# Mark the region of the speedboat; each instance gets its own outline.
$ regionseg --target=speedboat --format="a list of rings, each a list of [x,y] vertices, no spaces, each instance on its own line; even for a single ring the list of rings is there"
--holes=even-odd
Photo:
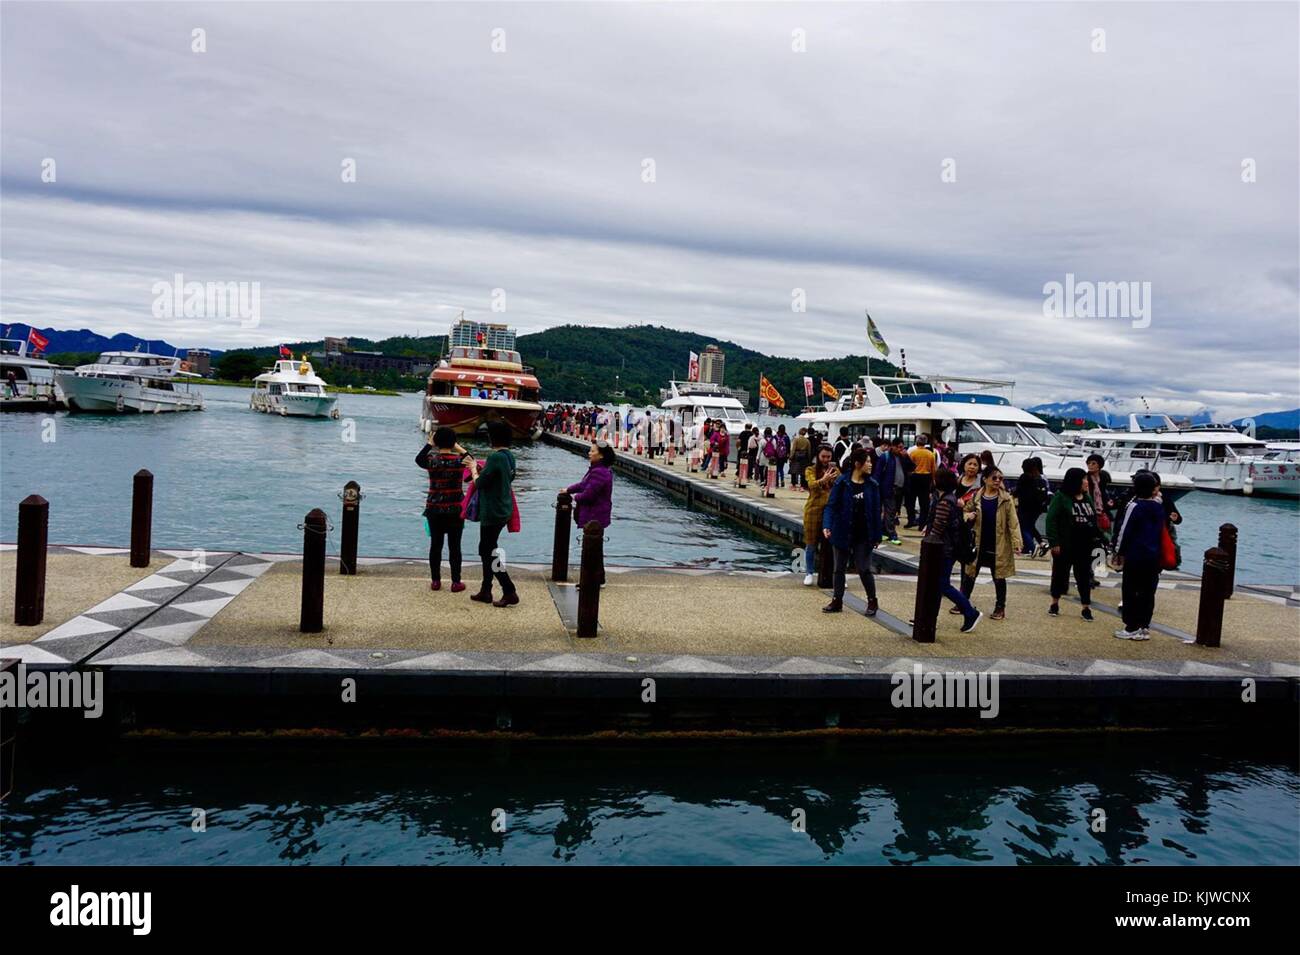
[[[0,339],[0,409],[7,411],[29,410],[34,411],[55,410],[64,406],[62,395],[55,382],[55,366],[45,359],[28,354],[28,341],[24,339]],[[11,372],[14,377],[11,393],[9,378]]]
[[[167,357],[139,351],[103,352],[96,362],[78,367],[73,371],[57,371],[54,380],[63,393],[71,411],[103,413],[154,413],[203,410],[203,395],[190,383],[202,377],[189,371],[188,363],[177,357]]]
[[[710,383],[670,381],[668,387],[661,390],[662,408],[669,412],[673,419],[674,431],[682,435],[688,448],[696,446],[704,422],[709,420],[722,422],[729,435],[737,435],[747,427],[755,427],[755,422],[747,414],[743,404],[724,386]]]
[[[910,378],[865,376],[851,389],[842,389],[840,398],[820,411],[806,411],[797,418],[833,441],[841,427],[848,428],[851,438],[901,438],[910,446],[921,433],[944,441],[956,462],[967,454],[989,451],[996,465],[1003,470],[1009,488],[1013,488],[1024,461],[1032,456],[1042,460],[1044,476],[1056,485],[1072,467],[1086,468],[1086,456],[1099,452],[1114,485],[1131,488],[1133,473],[1145,469],[1159,472],[1164,495],[1172,500],[1193,489],[1193,481],[1181,472],[1186,460],[1171,452],[1140,456],[1121,448],[1101,449],[1067,445],[1040,418],[1012,404],[1013,381],[935,376]]]
[[[254,378],[249,408],[266,413],[287,416],[338,418],[337,396],[326,393],[326,382],[314,373],[312,365],[304,357],[299,363],[291,359],[277,361],[272,368]]]
[[[1300,475],[1294,462],[1270,457],[1270,446],[1227,425],[1202,425],[1181,427],[1164,414],[1130,414],[1127,429],[1106,428],[1090,431],[1078,438],[1076,443],[1087,452],[1121,450],[1141,459],[1178,455],[1184,462],[1181,472],[1191,478],[1197,489],[1222,493],[1288,497],[1300,496]]]

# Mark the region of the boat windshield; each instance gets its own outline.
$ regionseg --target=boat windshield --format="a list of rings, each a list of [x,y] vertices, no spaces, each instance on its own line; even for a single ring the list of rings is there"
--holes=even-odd
[[[1034,443],[1017,425],[1013,424],[982,421],[978,424],[994,443],[1009,445],[1033,445]]]
[[[712,419],[723,418],[735,421],[744,421],[744,415],[741,410],[732,408],[725,408],[713,406],[705,406],[700,410],[704,417]]]
[[[1048,447],[1058,447],[1062,446],[1064,442],[1054,433],[1044,425],[1037,425],[1025,424],[1020,427],[1033,438],[1038,444]]]

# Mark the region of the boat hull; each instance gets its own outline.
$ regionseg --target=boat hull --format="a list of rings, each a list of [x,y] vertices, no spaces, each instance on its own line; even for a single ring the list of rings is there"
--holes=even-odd
[[[185,390],[167,390],[148,387],[135,381],[120,379],[84,377],[69,374],[56,376],[58,384],[65,397],[69,411],[92,413],[156,413],[203,410],[203,398],[198,392]]]
[[[512,401],[484,401],[452,400],[439,396],[427,396],[425,402],[422,424],[426,433],[440,427],[449,427],[459,436],[472,436],[493,421],[502,421],[510,426],[516,437],[530,437],[542,412],[541,406]]]
[[[255,392],[250,399],[250,409],[286,417],[338,418],[337,396],[333,395],[320,396],[295,394],[273,395]]]

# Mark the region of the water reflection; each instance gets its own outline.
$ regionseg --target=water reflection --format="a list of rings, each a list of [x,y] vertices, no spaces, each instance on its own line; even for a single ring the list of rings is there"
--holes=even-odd
[[[1300,791],[1295,764],[1274,757],[1240,756],[1145,742],[1135,744],[1018,746],[1014,755],[987,746],[818,744],[794,748],[755,744],[704,747],[503,745],[356,753],[314,750],[131,751],[77,767],[31,766],[3,810],[0,860],[6,863],[548,863],[783,863],[922,864],[1293,863],[1300,835],[1295,810]],[[194,806],[208,809],[206,834],[189,829]],[[494,810],[504,810],[505,833],[493,830]],[[806,833],[791,825],[799,808],[806,812]]]

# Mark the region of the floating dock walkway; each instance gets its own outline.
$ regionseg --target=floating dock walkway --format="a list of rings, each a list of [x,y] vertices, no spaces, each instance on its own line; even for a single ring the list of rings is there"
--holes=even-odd
[[[454,731],[532,733],[842,730],[954,725],[980,728],[1239,725],[1293,734],[1300,697],[1300,593],[1293,588],[1241,588],[1224,606],[1222,645],[1214,648],[1193,644],[1200,594],[1194,579],[1162,583],[1152,639],[1143,643],[1115,640],[1117,580],[1109,578],[1094,599],[1095,623],[1083,622],[1067,597],[1060,618],[1047,617],[1046,577],[1027,573],[1010,581],[1006,621],[984,620],[973,634],[960,634],[958,618],[941,611],[933,644],[910,639],[916,579],[902,574],[879,577],[880,615],[867,619],[859,583],[852,579],[843,614],[822,614],[827,595],[792,573],[610,566],[599,600],[599,628],[594,639],[577,637],[577,590],[537,565],[513,565],[522,603],[503,610],[467,600],[479,583],[477,564],[467,566],[467,593],[431,592],[422,558],[359,558],[354,576],[340,574],[337,557],[325,565],[323,631],[299,632],[304,561],[294,554],[211,552],[196,566],[189,551],[152,551],[148,567],[130,567],[127,548],[50,546],[47,555],[44,619],[36,626],[0,625],[0,658],[22,661],[30,670],[102,669],[110,708],[104,725],[128,732],[389,734],[401,736]],[[981,719],[974,710],[899,708],[890,702],[898,673],[925,672],[997,674],[1002,700],[996,720]],[[0,544],[0,581],[15,581],[15,544]],[[974,590],[976,605],[991,608],[993,587],[985,581]],[[340,686],[352,679],[356,702],[341,701]],[[72,729],[94,731],[79,719]]]

